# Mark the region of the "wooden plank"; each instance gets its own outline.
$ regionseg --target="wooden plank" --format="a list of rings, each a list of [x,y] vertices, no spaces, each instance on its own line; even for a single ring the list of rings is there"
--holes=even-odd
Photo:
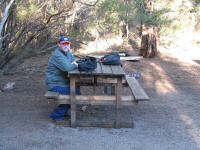
[[[70,127],[71,125],[71,121],[69,120],[55,120],[55,122],[57,126],[61,126]]]
[[[77,126],[82,127],[98,127],[107,128],[111,128],[115,127],[115,122],[111,121],[103,122],[99,122],[83,121],[78,121],[76,122]],[[61,126],[71,127],[70,126],[70,121],[68,120],[58,120],[60,121],[56,121],[56,125]],[[132,128],[134,127],[134,123],[132,122],[121,122],[120,125],[120,127],[125,128]]]
[[[130,56],[126,57],[120,57],[120,60],[123,61],[138,61],[142,59],[144,57],[140,56]]]
[[[115,105],[116,103],[116,96],[91,96],[77,95],[76,97],[75,95],[76,103],[77,104],[83,104],[100,105]],[[133,105],[135,104],[134,97],[135,96],[123,96],[121,97],[122,105],[127,106]],[[70,96],[68,95],[59,95],[58,99],[58,103],[61,104],[70,104]]]
[[[105,84],[109,84],[107,85],[112,84],[117,84],[117,79],[113,79],[109,78],[110,79],[106,78],[108,79],[104,79],[98,80],[97,78],[97,86],[104,86]],[[93,80],[89,80],[85,79],[87,80],[83,79],[81,80],[79,79],[76,80],[76,85],[85,86],[93,86],[94,84]],[[123,86],[127,86],[127,83],[125,79],[123,79],[122,82]]]
[[[85,72],[81,71],[81,73],[78,69],[74,70],[68,72],[69,76],[72,75],[77,75],[81,74],[86,75],[92,75],[90,74],[95,75],[101,75],[102,73],[102,68],[99,62],[97,63],[97,67],[94,71],[90,72]]]
[[[75,91],[75,78],[76,77],[72,76],[70,78],[70,93],[71,107],[71,127],[75,127],[76,125],[75,126],[76,120],[76,106]]]
[[[87,100],[102,101],[115,101],[116,99],[116,97],[114,96],[106,96],[100,95],[96,96],[90,95],[76,95],[75,98],[77,101],[77,105],[78,103],[78,101],[83,100],[81,101]],[[70,95],[61,95],[61,93],[58,97],[58,100],[68,100],[70,99]],[[122,96],[122,101],[133,101],[134,96]]]
[[[79,70],[77,69],[73,70],[68,72],[69,75],[73,74],[71,75],[76,74],[80,74]]]
[[[111,69],[111,65],[104,65],[101,63],[100,62],[102,69],[102,73],[105,75],[113,75],[113,73]]]
[[[80,71],[77,69],[73,70],[68,72],[69,77],[71,75],[81,75],[79,74],[89,75],[93,73],[90,72]]]
[[[84,76],[82,75],[93,76],[110,76],[114,75],[117,76],[121,76],[125,75],[125,74],[121,66],[119,65],[113,67],[113,70],[111,65],[104,65],[101,63],[97,63],[97,67],[94,71],[90,72],[79,72],[78,69],[71,71],[68,72],[68,74],[69,76],[74,75],[80,75]],[[114,74],[113,72],[114,70]]]
[[[133,95],[134,95],[135,99],[135,100],[140,101],[145,100],[149,100],[149,98],[143,89],[140,85],[138,81],[133,77],[130,77],[126,76],[126,79],[129,86],[131,90]]]
[[[114,75],[119,75],[124,76],[125,74],[125,73],[120,65],[111,65],[111,69]]]
[[[57,99],[59,95],[59,93],[57,92],[47,91],[44,96],[50,99],[52,98],[53,99]]]
[[[102,82],[102,83],[107,84],[117,84],[117,79],[104,79],[100,82],[98,82],[98,84]],[[125,79],[122,79],[122,83],[124,84],[128,84],[127,83]]]
[[[122,83],[122,79],[120,76],[117,80],[117,85],[116,89],[117,87],[116,100],[116,122],[115,126],[116,128],[120,128],[121,116],[121,106],[122,108],[121,99],[121,93]]]
[[[102,68],[99,62],[97,64],[97,68],[91,73],[94,75],[96,75],[99,74],[97,75],[102,74]]]
[[[104,79],[103,78],[102,83],[109,84],[116,84],[117,83],[117,79]],[[125,81],[126,83],[126,80]]]
[[[114,122],[109,121],[111,122],[99,122],[85,121],[79,121],[78,124],[78,126],[83,127],[98,127],[109,128],[113,128],[115,124],[114,123]]]

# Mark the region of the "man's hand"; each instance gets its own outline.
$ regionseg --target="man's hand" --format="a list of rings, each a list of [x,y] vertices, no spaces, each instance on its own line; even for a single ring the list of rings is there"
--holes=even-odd
[[[72,64],[76,64],[74,65],[78,66],[78,62],[77,64],[76,61],[73,61]]]

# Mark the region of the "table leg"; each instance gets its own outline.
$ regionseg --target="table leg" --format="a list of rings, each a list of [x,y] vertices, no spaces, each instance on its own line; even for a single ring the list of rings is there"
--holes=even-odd
[[[71,107],[71,127],[75,127],[76,125],[76,107],[75,92],[75,79],[77,79],[73,76],[71,76],[70,79],[70,93]]]
[[[93,90],[93,94],[96,95],[96,90],[97,82],[97,78],[95,76],[94,78]]]
[[[116,100],[116,122],[115,126],[116,128],[120,128],[121,120],[121,106],[122,108],[121,103],[121,95],[122,81],[122,77],[119,77],[117,80],[117,85]]]

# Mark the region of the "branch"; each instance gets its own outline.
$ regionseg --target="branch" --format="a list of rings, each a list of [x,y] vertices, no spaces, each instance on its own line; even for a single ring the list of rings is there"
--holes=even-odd
[[[13,49],[19,40],[22,36],[26,28],[24,27],[21,32],[13,41],[14,42],[10,48],[6,50],[4,54],[3,53],[4,57],[7,57],[9,54]]]
[[[51,15],[48,19],[46,23],[47,24],[50,22],[52,17],[57,16],[64,12],[66,10],[61,10],[61,11],[55,14]]]
[[[6,34],[4,37],[0,37],[0,54],[2,50],[2,48],[1,50],[2,46],[3,40],[7,38],[9,35],[10,37],[10,33]]]
[[[41,55],[39,54],[44,54],[57,47],[57,45],[55,45],[53,46],[48,48],[36,53],[34,56]]]
[[[55,34],[57,34],[58,31],[54,32],[46,43],[41,47],[39,51],[42,51],[42,54],[45,51],[44,48],[47,46],[47,44],[49,44],[52,39],[52,36],[55,36]],[[50,48],[53,48],[53,47],[50,47]],[[48,50],[49,48],[45,50]],[[57,45],[56,46],[57,46]],[[43,51],[42,50],[43,50]]]
[[[98,0],[93,4],[90,4],[82,2],[80,1],[82,0],[74,0],[74,2],[77,2],[84,5],[89,6],[94,6],[100,1]]]
[[[52,17],[54,17],[61,14],[61,13],[65,12],[65,10],[61,10],[61,11],[57,13],[50,16],[45,24],[46,25],[44,25],[33,34],[30,36],[29,36],[28,40],[26,40],[25,44],[20,48],[23,49],[29,44],[27,43],[29,43],[42,31],[48,28],[48,26],[47,26],[50,22]]]
[[[0,41],[1,39],[2,41],[9,36],[10,36],[10,33],[6,34],[4,37],[0,37]]]

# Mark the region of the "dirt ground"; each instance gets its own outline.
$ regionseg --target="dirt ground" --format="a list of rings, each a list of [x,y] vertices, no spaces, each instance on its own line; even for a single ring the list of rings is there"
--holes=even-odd
[[[80,127],[74,128],[55,126],[55,124],[49,117],[50,112],[56,107],[56,103],[44,98],[45,88],[45,76],[44,71],[48,62],[49,55],[39,57],[30,59],[15,69],[23,71],[12,75],[0,76],[0,81],[1,87],[9,82],[15,82],[14,88],[0,93],[0,150],[195,150],[200,149],[200,71],[200,59],[195,53],[193,57],[182,56],[174,58],[168,53],[164,53],[153,59],[143,59],[137,62],[123,62],[123,67],[126,72],[142,73],[142,77],[139,81],[146,92],[150,96],[150,101],[142,102],[132,107],[126,107],[122,115],[125,118],[131,118],[134,123],[134,128],[124,128],[120,129],[104,128],[98,128]],[[106,107],[104,108],[96,106],[90,110],[98,110],[103,118],[108,119],[113,116],[108,114],[114,114],[114,107]],[[95,117],[94,111],[91,116]]]

